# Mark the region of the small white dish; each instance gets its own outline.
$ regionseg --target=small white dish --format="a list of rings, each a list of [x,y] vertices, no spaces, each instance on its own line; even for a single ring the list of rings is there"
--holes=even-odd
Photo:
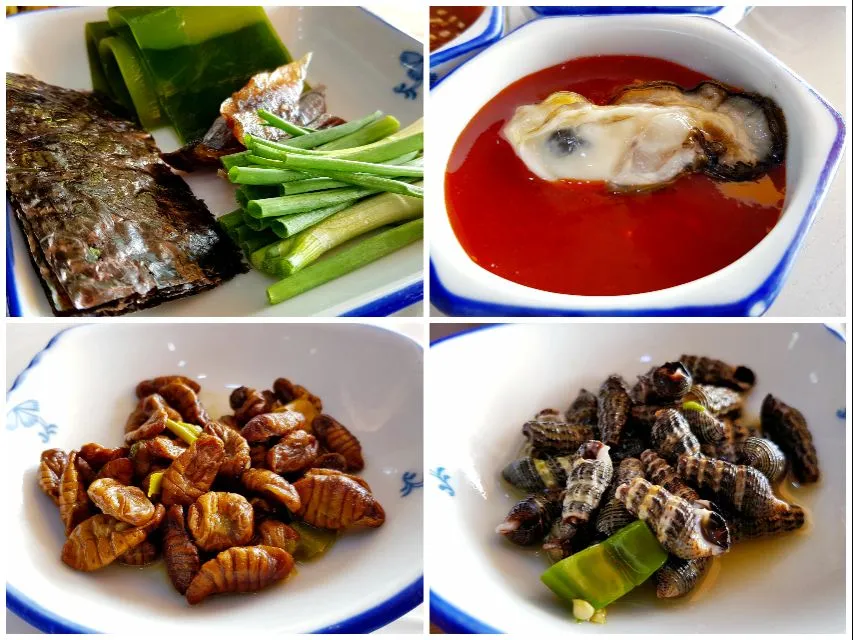
[[[838,334],[818,324],[581,324],[498,325],[441,340],[431,346],[427,406],[442,409],[428,413],[426,559],[429,566],[431,621],[447,632],[507,632],[523,637],[559,637],[567,633],[680,633],[766,633],[770,628],[791,633],[841,633],[845,624],[846,476],[849,442],[845,406],[845,344]],[[789,499],[807,509],[809,525],[788,535],[741,543],[718,559],[697,591],[680,600],[663,602],[655,598],[653,584],[644,584],[608,607],[606,625],[575,624],[570,611],[538,579],[549,564],[534,550],[526,550],[504,540],[493,530],[520,497],[501,480],[501,469],[516,455],[523,441],[520,426],[545,406],[564,410],[582,387],[595,391],[606,376],[616,372],[631,380],[654,364],[676,358],[683,353],[697,353],[752,367],[759,381],[750,396],[747,413],[756,415],[768,391],[801,410],[809,423],[820,461],[821,482],[788,491]]]
[[[530,21],[448,75],[431,92],[431,118],[443,126],[431,129],[429,174],[426,181],[431,264],[431,302],[448,315],[502,316],[549,315],[701,315],[760,316],[768,309],[781,288],[832,179],[844,148],[845,130],[841,116],[803,80],[747,36],[711,18],[658,15],[592,17],[551,17]],[[534,72],[577,57],[608,54],[644,55],[671,60],[724,82],[771,97],[782,107],[788,124],[787,193],[782,216],[770,233],[743,257],[719,271],[686,284],[647,293],[619,296],[580,296],[551,293],[506,280],[475,264],[467,255],[452,230],[445,206],[444,171],[458,135],[485,103],[511,83]]]
[[[423,116],[423,45],[366,10],[356,7],[268,7],[271,23],[294,57],[313,52],[308,81],[325,85],[329,112],[353,120],[379,109],[396,116],[404,127]],[[423,243],[417,242],[355,271],[273,307],[266,302],[266,289],[274,280],[254,270],[236,277],[218,288],[142,311],[135,316],[311,316],[318,315],[385,316],[423,299]],[[8,71],[30,74],[43,81],[68,88],[92,90],[84,37],[84,23],[105,19],[106,7],[86,7],[27,12],[5,20],[4,36]],[[10,316],[52,316],[51,310],[32,265],[23,235],[7,204],[7,309]],[[196,196],[204,200],[214,216],[222,215],[235,209],[234,187],[210,171],[184,176]],[[180,145],[171,129],[159,129],[152,133],[162,151],[174,150]]]
[[[487,6],[481,15],[461,34],[435,51],[430,52],[430,85],[433,86],[454,69],[500,39],[504,32],[505,26],[505,8],[498,6]]]
[[[176,635],[312,632],[362,633],[377,629],[416,607],[423,600],[422,559],[422,457],[423,351],[419,345],[400,334],[373,326],[342,324],[162,324],[114,323],[73,327],[55,336],[16,379],[6,401],[6,423],[3,436],[6,517],[5,544],[15,551],[6,556],[6,603],[12,612],[46,633],[65,633],[90,631]],[[124,420],[135,404],[134,387],[142,379],[175,372],[190,377],[202,384],[201,398],[213,417],[228,413],[229,392],[242,384],[265,390],[276,377],[287,376],[323,398],[324,410],[350,428],[362,442],[366,464],[362,473],[387,513],[387,522],[376,530],[346,532],[324,557],[297,566],[297,575],[257,593],[221,595],[191,607],[173,588],[161,564],[144,569],[111,566],[90,574],[70,570],[59,558],[65,537],[56,507],[37,487],[38,454],[46,448],[76,449],[90,441],[114,446],[122,442]]]
[[[748,6],[683,6],[667,5],[645,6],[533,6],[523,7],[524,11],[533,19],[543,17],[563,15],[578,16],[590,16],[601,15],[612,16],[642,14],[695,15],[710,17],[730,26],[736,25],[753,8]]]

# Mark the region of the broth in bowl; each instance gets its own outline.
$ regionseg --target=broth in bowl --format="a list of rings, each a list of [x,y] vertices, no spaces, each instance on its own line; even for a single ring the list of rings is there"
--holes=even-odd
[[[497,94],[475,116],[459,136],[448,162],[445,180],[446,204],[451,225],[464,250],[475,263],[503,278],[544,291],[587,296],[637,294],[675,286],[712,274],[737,260],[760,242],[779,221],[785,198],[785,127],[783,114],[771,100],[720,83],[705,75],[663,59],[634,56],[597,56],[571,60],[524,77]]]

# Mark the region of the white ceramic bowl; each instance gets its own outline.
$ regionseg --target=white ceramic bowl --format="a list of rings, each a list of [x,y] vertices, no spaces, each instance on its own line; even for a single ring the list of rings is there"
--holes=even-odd
[[[449,315],[506,316],[529,315],[762,315],[775,299],[798,252],[834,174],[844,143],[844,125],[839,114],[803,80],[747,36],[710,18],[657,15],[543,18],[527,23],[451,73],[431,93],[430,119],[443,124],[430,129],[427,192],[431,264],[431,302]],[[452,230],[445,207],[444,172],[451,150],[462,130],[483,105],[512,82],[537,71],[579,56],[629,54],[666,58],[720,80],[773,98],[784,110],[788,127],[786,203],[780,221],[756,247],[726,268],[692,282],[659,291],[631,295],[587,297],[546,292],[506,280],[478,266],[468,257]]]
[[[492,6],[487,6],[482,14],[464,32],[435,51],[430,52],[430,84],[433,86],[458,66],[498,40],[504,32],[505,26],[504,7]]]
[[[67,330],[54,338],[17,379],[7,397],[6,427],[3,432],[5,500],[6,596],[8,609],[44,632],[104,631],[183,635],[306,632],[368,632],[399,617],[422,602],[422,348],[406,337],[380,328],[359,325],[239,324],[126,324],[93,325]],[[91,574],[71,570],[59,560],[64,537],[56,506],[37,487],[38,458],[43,449],[57,447],[68,451],[90,441],[111,445],[121,443],[124,420],[134,406],[134,385],[144,378],[176,372],[197,379],[202,386],[201,399],[214,417],[228,412],[228,394],[237,385],[268,388],[276,377],[288,376],[322,397],[325,410],[353,430],[362,443],[367,464],[363,473],[388,515],[381,529],[347,532],[323,558],[298,566],[298,573],[289,580],[254,594],[221,595],[192,607],[173,589],[161,565],[145,569],[111,566]]]
[[[845,421],[845,345],[839,337],[821,325],[665,324],[583,324],[502,325],[447,339],[432,346],[428,376],[426,561],[429,568],[431,621],[449,632],[508,632],[524,637],[559,637],[567,633],[660,633],[843,632],[845,623],[846,471],[849,443]],[[770,391],[802,411],[810,424],[821,465],[821,482],[791,491],[789,499],[807,508],[810,524],[799,532],[738,545],[716,561],[698,591],[678,601],[659,602],[651,584],[645,584],[608,607],[607,625],[575,624],[570,612],[538,579],[549,564],[533,550],[525,550],[502,539],[493,531],[519,497],[500,479],[501,470],[522,445],[521,425],[544,406],[565,409],[581,388],[595,389],[606,376],[617,371],[630,380],[654,363],[674,359],[686,352],[705,354],[754,367],[759,382],[750,397],[748,412],[757,414],[764,395]]]
[[[329,112],[354,120],[378,109],[396,116],[404,127],[423,116],[424,57],[422,44],[360,7],[268,7],[270,21],[293,56],[314,52],[307,79],[313,84],[325,84]],[[387,316],[423,299],[423,244],[418,241],[390,255],[276,306],[267,305],[265,290],[273,280],[257,271],[240,275],[212,290],[133,314],[137,316],[307,316],[318,315]],[[84,39],[84,23],[105,19],[106,7],[87,7],[28,12],[4,21],[4,46],[7,56],[6,71],[31,74],[41,80],[67,88],[92,89]],[[14,216],[7,208],[7,305],[9,316],[53,316],[29,257],[25,242]],[[211,212],[217,216],[235,209],[234,187],[210,171],[184,176],[196,196],[204,200]],[[158,129],[153,134],[162,151],[171,151],[179,146],[172,129]]]

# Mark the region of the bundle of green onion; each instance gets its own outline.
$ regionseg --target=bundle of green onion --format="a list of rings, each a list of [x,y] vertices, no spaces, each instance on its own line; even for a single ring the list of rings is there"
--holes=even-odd
[[[236,210],[219,218],[220,224],[246,254],[255,268],[281,280],[266,290],[270,305],[280,302],[348,273],[423,237],[423,128],[421,120],[400,131],[397,120],[378,111],[364,118],[322,130],[306,130],[261,109],[259,116],[271,126],[284,130],[292,136],[283,143],[246,135],[246,151],[221,158],[230,181],[238,185]],[[380,231],[317,262],[328,251],[352,239],[377,230]]]

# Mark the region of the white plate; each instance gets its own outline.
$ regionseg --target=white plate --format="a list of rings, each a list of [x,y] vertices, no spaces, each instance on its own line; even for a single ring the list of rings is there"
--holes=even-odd
[[[423,45],[364,10],[356,7],[276,7],[267,9],[272,23],[293,56],[314,52],[309,74],[310,83],[326,85],[329,111],[349,120],[380,109],[397,117],[404,127],[422,116]],[[422,299],[423,244],[419,241],[360,269],[276,306],[267,305],[265,290],[274,280],[256,271],[240,275],[216,289],[136,313],[147,316],[248,316],[387,315]],[[83,33],[85,23],[105,19],[105,8],[90,7],[26,13],[7,20],[4,26],[4,46],[7,56],[7,71],[31,74],[45,82],[81,90],[92,89]],[[7,298],[10,315],[51,316],[52,312],[31,263],[21,231],[7,208],[7,247],[14,251],[14,264],[7,255],[7,268],[15,277],[7,279]],[[184,177],[192,189],[217,216],[235,209],[234,188],[210,172]],[[154,136],[162,151],[177,149],[178,141],[170,129],[155,130]]]
[[[6,606],[29,623],[49,633],[88,630],[169,634],[244,633],[249,628],[274,633],[318,631],[362,632],[373,630],[401,616],[422,601],[422,350],[416,343],[399,334],[372,326],[332,324],[310,325],[146,324],[112,323],[85,326],[64,331],[37,355],[7,396],[6,426],[3,436],[6,523],[5,527],[6,567]],[[350,428],[362,442],[367,466],[362,474],[387,512],[387,522],[377,530],[348,532],[321,559],[298,566],[298,574],[287,581],[251,595],[221,595],[191,607],[172,587],[161,565],[141,570],[112,565],[91,575],[71,570],[59,560],[64,537],[56,507],[37,487],[38,456],[44,448],[72,449],[92,440],[109,446],[121,442],[123,422],[135,404],[133,389],[138,380],[167,373],[180,373],[198,380],[202,386],[201,398],[214,417],[228,412],[228,394],[241,384],[264,389],[283,374],[322,397],[325,410]]]
[[[822,325],[593,324],[501,325],[443,341],[431,347],[427,403],[442,410],[428,415],[427,548],[431,595],[431,620],[449,632],[498,630],[530,637],[554,637],[567,633],[645,633],[842,632],[845,624],[845,468],[849,447],[845,426],[845,344]],[[608,374],[616,372],[631,380],[650,366],[692,352],[752,366],[759,380],[751,396],[747,412],[756,413],[765,394],[771,392],[802,411],[809,423],[820,459],[821,482],[789,492],[791,500],[806,507],[810,523],[800,532],[741,544],[717,561],[699,591],[679,601],[658,602],[649,583],[609,606],[606,626],[575,624],[570,613],[538,579],[548,565],[543,558],[505,541],[493,531],[519,497],[510,494],[499,473],[522,445],[520,426],[544,406],[565,409],[582,386],[594,390]]]

